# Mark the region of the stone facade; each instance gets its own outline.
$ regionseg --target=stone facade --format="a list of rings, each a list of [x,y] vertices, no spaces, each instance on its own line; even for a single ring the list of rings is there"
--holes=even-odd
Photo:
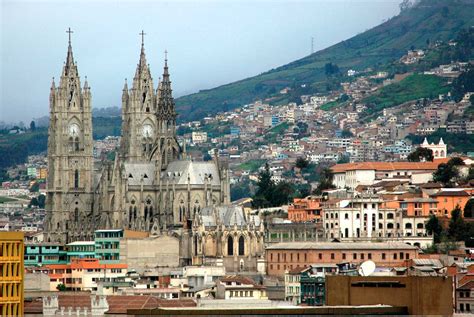
[[[195,214],[192,232],[192,259],[193,265],[213,265],[223,262],[227,272],[258,271],[258,259],[263,260],[264,252],[264,226],[259,217],[255,215],[246,215],[241,206],[219,206],[215,207],[207,207]]]
[[[79,240],[92,240],[94,229],[122,228],[150,232],[153,236],[168,232],[179,237],[181,264],[191,262],[190,243],[192,221],[196,212],[207,206],[229,203],[230,193],[227,169],[216,160],[205,162],[192,161],[186,154],[185,143],[181,147],[176,138],[176,113],[166,57],[162,79],[155,91],[142,39],[140,56],[131,88],[125,83],[122,93],[122,134],[120,146],[115,155],[115,160],[102,162],[100,168],[93,170],[92,150],[91,95],[87,80],[82,89],[76,63],[74,62],[70,40],[66,60],[58,89],[53,81],[50,97],[50,124],[48,150],[49,168],[47,210],[45,226],[45,240],[64,243]]]

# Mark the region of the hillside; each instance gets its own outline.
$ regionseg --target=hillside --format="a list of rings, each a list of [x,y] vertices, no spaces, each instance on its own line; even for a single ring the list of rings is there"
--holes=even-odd
[[[326,91],[334,81],[326,76],[325,65],[329,63],[336,64],[342,72],[351,69],[362,70],[368,67],[376,67],[399,58],[408,50],[413,47],[422,48],[436,41],[446,41],[454,38],[460,30],[474,25],[474,0],[422,0],[418,5],[402,12],[397,16],[378,26],[342,42],[301,59],[259,75],[229,84],[182,97],[177,99],[177,106],[181,121],[195,120],[220,111],[231,109],[256,100],[273,97],[275,103],[295,100],[299,95]],[[277,93],[281,88],[288,87],[294,88],[293,93],[283,99]],[[301,88],[304,83],[306,87]]]

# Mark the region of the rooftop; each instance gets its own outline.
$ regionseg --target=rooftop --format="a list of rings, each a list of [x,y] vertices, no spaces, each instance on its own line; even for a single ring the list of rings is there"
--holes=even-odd
[[[352,163],[336,164],[331,168],[334,173],[339,173],[348,171],[353,170],[369,170],[382,171],[405,170],[436,170],[439,164],[443,163],[447,163],[449,159],[447,158],[445,159],[436,159],[432,162],[362,162]]]
[[[266,248],[268,250],[295,250],[293,249],[302,250],[370,250],[391,250],[405,250],[409,249],[411,250],[415,250],[418,248],[404,243],[398,242],[286,242],[274,244]]]

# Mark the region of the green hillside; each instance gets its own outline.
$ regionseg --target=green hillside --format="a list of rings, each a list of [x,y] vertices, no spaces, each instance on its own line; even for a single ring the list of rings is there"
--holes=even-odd
[[[414,74],[405,78],[401,81],[381,88],[378,92],[371,96],[364,99],[364,103],[367,103],[368,108],[365,114],[371,114],[379,112],[386,108],[395,106],[411,100],[415,100],[423,98],[432,98],[436,97],[440,94],[446,94],[451,88],[446,84],[447,80],[433,75]]]
[[[422,0],[418,5],[403,12],[397,16],[374,28],[335,45],[301,59],[259,75],[229,84],[182,97],[177,99],[178,113],[182,114],[179,119],[185,121],[199,119],[207,115],[234,108],[259,99],[274,97],[273,103],[289,101],[296,98],[301,94],[321,92],[326,90],[337,81],[326,76],[325,65],[329,63],[336,64],[342,72],[351,69],[362,70],[368,67],[376,67],[399,58],[411,47],[422,48],[436,41],[445,41],[455,38],[460,30],[474,25],[474,0]],[[288,86],[294,88],[293,93],[288,96],[277,95],[278,90]],[[301,88],[302,84],[306,84],[305,88]]]

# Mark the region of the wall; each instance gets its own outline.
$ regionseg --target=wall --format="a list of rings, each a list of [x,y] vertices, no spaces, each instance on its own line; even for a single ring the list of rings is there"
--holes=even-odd
[[[122,239],[120,245],[120,262],[128,264],[128,270],[136,269],[140,274],[146,268],[159,266],[164,267],[179,267],[179,241],[177,238],[170,236],[161,236],[159,237],[152,237],[144,239]]]
[[[301,249],[289,250],[279,250],[277,249],[267,250],[266,256],[267,262],[267,271],[268,275],[279,276],[283,277],[286,269],[290,270],[296,268],[297,266],[302,267],[308,266],[312,264],[336,264],[344,262],[349,262],[358,264],[370,259],[375,262],[377,266],[389,267],[398,266],[404,266],[405,260],[417,258],[417,250],[407,244],[408,249],[378,249],[356,250],[319,250],[315,249],[305,250]],[[404,258],[399,259],[402,252]],[[385,258],[382,257],[384,253]]]
[[[387,276],[377,277],[345,276],[326,276],[326,304],[329,306],[345,306],[374,305],[381,304],[407,307],[409,314],[424,315],[452,315],[453,311],[452,293],[452,278],[442,277],[414,276],[392,277]],[[357,287],[353,284],[359,282],[375,282],[378,281],[400,282],[404,287]]]

